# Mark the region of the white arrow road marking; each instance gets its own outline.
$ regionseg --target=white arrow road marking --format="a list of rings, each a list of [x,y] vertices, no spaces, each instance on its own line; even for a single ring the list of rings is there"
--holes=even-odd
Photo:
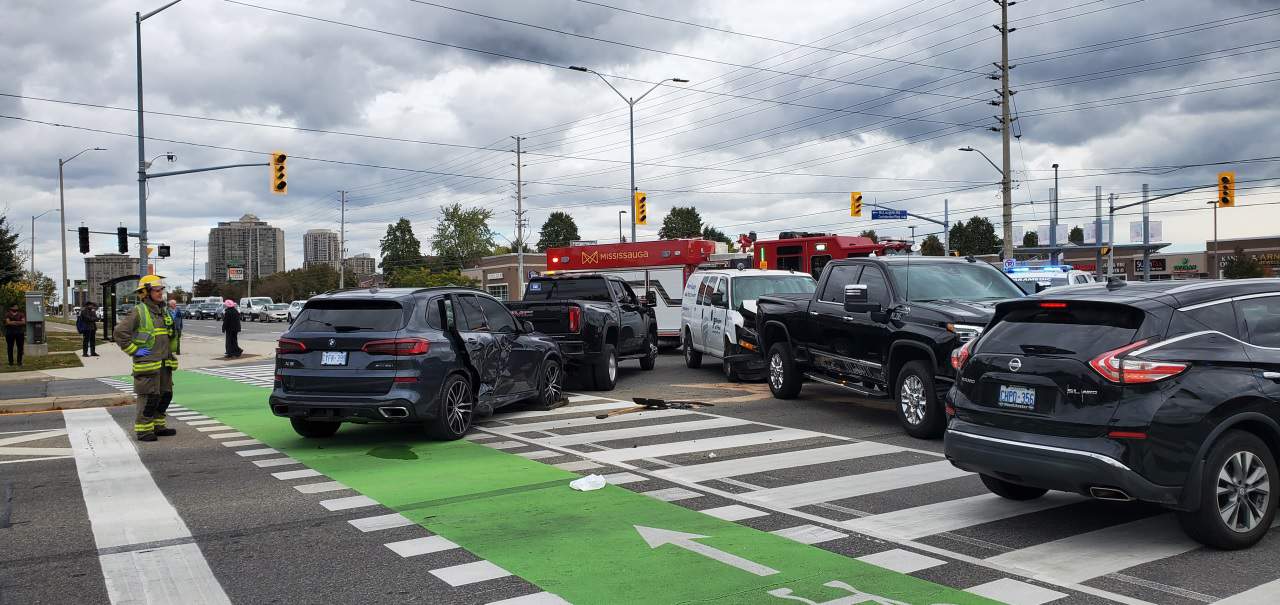
[[[0,438],[0,446],[7,446],[15,444],[46,439],[65,435],[66,431],[62,429],[35,431],[13,437]]]
[[[665,544],[670,544],[759,576],[767,576],[777,574],[776,570],[749,560],[694,541],[708,536],[649,527],[634,525],[636,530],[651,548],[657,548]]]

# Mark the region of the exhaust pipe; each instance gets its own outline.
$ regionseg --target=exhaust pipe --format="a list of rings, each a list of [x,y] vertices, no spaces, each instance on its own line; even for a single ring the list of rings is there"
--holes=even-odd
[[[1118,489],[1106,487],[1090,487],[1089,492],[1091,497],[1099,500],[1127,502],[1135,500],[1134,498],[1123,491]]]
[[[394,418],[407,418],[409,414],[407,408],[403,407],[380,407],[378,409],[382,416],[389,419]]]

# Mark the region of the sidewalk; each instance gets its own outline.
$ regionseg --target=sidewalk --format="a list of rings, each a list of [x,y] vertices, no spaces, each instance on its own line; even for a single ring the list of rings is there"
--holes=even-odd
[[[0,384],[46,379],[76,379],[123,376],[131,373],[131,359],[113,343],[106,343],[99,341],[97,348],[100,357],[81,358],[84,367],[54,369],[42,371],[18,372],[0,375]],[[224,348],[223,339],[191,335],[183,337],[181,344],[182,353],[179,357],[180,368],[187,369],[222,366],[253,360],[268,361],[274,358],[275,341],[240,340],[244,355],[235,359],[223,359]],[[61,332],[65,326],[50,323]],[[8,399],[9,386],[6,386],[4,399]]]

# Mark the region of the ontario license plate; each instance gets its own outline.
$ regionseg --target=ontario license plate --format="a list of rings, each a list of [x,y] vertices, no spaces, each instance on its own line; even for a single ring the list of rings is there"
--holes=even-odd
[[[1024,387],[1001,385],[998,392],[998,399],[997,404],[1001,407],[1024,410],[1035,410],[1036,398],[1034,389]]]
[[[328,366],[345,366],[347,363],[347,352],[343,351],[326,351],[322,353],[321,365]]]

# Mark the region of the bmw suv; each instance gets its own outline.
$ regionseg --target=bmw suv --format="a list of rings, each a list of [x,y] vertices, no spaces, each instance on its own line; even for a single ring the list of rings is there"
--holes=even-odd
[[[469,430],[475,416],[516,402],[534,400],[547,407],[562,401],[563,358],[554,340],[534,332],[530,323],[517,321],[498,299],[474,290],[459,288],[341,290],[309,299],[293,324],[278,341],[274,386],[269,402],[274,415],[289,418],[295,431],[306,438],[334,436],[342,423],[420,423],[432,437],[449,440],[460,438]]]
[[[1280,279],[1257,280],[1096,284],[1000,304],[985,333],[952,354],[959,378],[949,393],[945,455],[958,468],[979,473],[991,492],[1016,500],[1034,499],[1051,489],[1074,492],[1105,500],[1142,500],[1174,509],[1184,530],[1199,542],[1222,549],[1245,548],[1257,542],[1269,529],[1277,507],[1269,483],[1280,478],[1276,463],[1280,434]]]

